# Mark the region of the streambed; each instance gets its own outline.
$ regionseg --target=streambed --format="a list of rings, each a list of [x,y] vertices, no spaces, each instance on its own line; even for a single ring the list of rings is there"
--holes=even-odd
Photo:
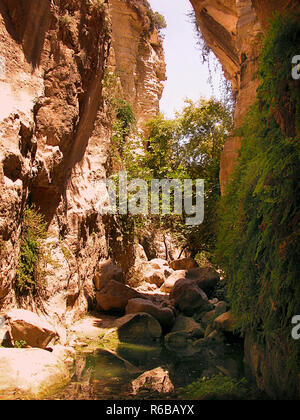
[[[243,376],[242,365],[242,350],[239,344],[230,344],[224,355],[224,364],[217,363],[212,353],[209,361],[198,356],[183,360],[175,354],[167,350],[163,344],[152,346],[140,344],[120,343],[113,350],[102,347],[99,338],[93,344],[91,349],[89,344],[77,349],[72,379],[67,387],[47,399],[70,400],[98,400],[155,399],[159,400],[180,399],[180,388],[185,386],[202,377],[216,374],[221,372],[238,378]],[[152,385],[152,372],[157,372],[161,382],[168,381],[172,386],[169,392],[158,392]],[[150,376],[135,389],[133,385],[147,371]]]

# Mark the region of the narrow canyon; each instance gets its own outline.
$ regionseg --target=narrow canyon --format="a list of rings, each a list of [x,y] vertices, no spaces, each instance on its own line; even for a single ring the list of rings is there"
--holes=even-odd
[[[217,263],[196,259],[197,249],[184,242],[171,226],[163,230],[159,224],[129,220],[117,214],[102,214],[98,208],[99,199],[105,194],[102,181],[127,168],[125,163],[126,143],[131,145],[129,161],[135,156],[158,153],[150,140],[154,135],[149,122],[159,117],[166,72],[161,16],[153,11],[147,0],[0,0],[0,309],[0,399],[57,398],[70,399],[141,398],[192,398],[189,385],[203,377],[230,379],[242,392],[208,393],[208,399],[239,399],[246,385],[253,391],[253,399],[300,399],[300,375],[299,342],[288,336],[273,338],[277,331],[260,337],[248,322],[238,322],[240,307],[227,297],[223,285],[229,281],[229,294],[250,295],[250,286],[234,283],[226,264],[239,258],[223,249]],[[234,173],[245,137],[244,121],[250,109],[259,99],[261,115],[268,103],[258,95],[273,94],[271,82],[263,84],[257,75],[263,75],[263,58],[269,44],[281,32],[271,23],[273,15],[291,17],[292,24],[299,29],[300,7],[298,0],[191,0],[195,22],[208,50],[213,52],[221,64],[226,78],[231,83],[234,102],[233,125],[222,147],[217,173],[221,203]],[[257,231],[263,235],[271,229],[270,237],[280,237],[279,253],[287,278],[280,277],[274,287],[263,276],[274,271],[267,247],[259,261],[240,259],[240,264],[250,272],[261,269],[264,290],[253,299],[262,303],[262,316],[252,323],[262,331],[271,319],[279,330],[283,324],[292,327],[291,318],[300,314],[299,266],[299,226],[299,189],[295,171],[286,174],[296,204],[288,215],[292,228],[281,229],[281,221],[267,222],[262,217],[256,224]],[[269,100],[274,109],[269,120],[288,139],[299,139],[299,103],[300,81],[291,79],[290,72],[280,99]],[[290,154],[278,156],[263,186],[274,186],[274,195],[284,203],[277,181],[277,164],[281,159],[289,162],[283,172],[299,164],[299,146],[289,141]],[[248,234],[252,221],[246,211],[250,205],[242,209],[237,224],[248,223],[240,236]],[[282,48],[299,55],[300,29],[294,33],[294,45]],[[281,307],[274,297],[285,293],[296,302],[289,308],[288,297]],[[255,199],[260,183],[248,194]],[[249,318],[257,316],[249,303]],[[258,288],[260,274],[256,274],[254,289]],[[260,253],[263,245],[255,247],[254,256]],[[274,127],[269,137],[279,138]],[[260,204],[254,201],[255,212],[260,212]],[[289,245],[296,251],[290,255],[286,250]],[[274,61],[275,76],[281,71]],[[257,152],[248,145],[252,157]],[[263,303],[266,298],[273,309]],[[290,355],[296,355],[290,364]]]

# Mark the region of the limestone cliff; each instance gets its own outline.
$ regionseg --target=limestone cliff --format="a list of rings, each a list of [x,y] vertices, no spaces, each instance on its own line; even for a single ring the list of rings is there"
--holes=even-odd
[[[144,2],[133,1],[125,2],[121,0],[109,0],[112,25],[112,40],[109,64],[111,69],[119,79],[125,99],[130,103],[133,108],[137,122],[138,128],[142,128],[144,122],[158,114],[159,108],[159,102],[161,98],[163,90],[163,81],[166,80],[166,70],[164,58],[162,41],[156,29],[151,27],[151,20],[148,13],[148,7],[144,5]]]
[[[226,77],[231,81],[236,98],[235,127],[237,128],[241,125],[243,117],[250,106],[255,100],[258,81],[253,78],[258,69],[258,60],[261,50],[261,39],[268,26],[268,20],[276,10],[280,13],[286,10],[299,10],[299,4],[297,0],[292,1],[262,0],[190,0],[194,8],[196,17],[207,45],[211,48],[222,64]],[[230,176],[242,141],[239,137],[231,137],[226,142],[221,159],[220,179],[222,192],[224,192],[226,182]]]
[[[49,237],[48,243],[52,258],[59,264],[47,278],[42,304],[44,310],[61,321],[69,320],[85,312],[93,294],[93,280],[99,261],[108,258],[107,227],[105,219],[97,211],[98,181],[106,177],[111,137],[111,121],[107,114],[103,86],[106,69],[113,64],[120,78],[124,96],[133,105],[139,123],[158,112],[158,105],[162,90],[161,81],[164,77],[164,64],[162,46],[155,29],[150,27],[142,1],[96,0],[3,0],[0,4],[0,39],[1,47],[0,100],[0,189],[1,193],[0,216],[1,259],[0,264],[0,309],[16,304],[16,296],[12,287],[19,262],[20,242],[24,206],[34,204],[40,209],[48,224]],[[21,305],[28,306],[30,301],[26,300]]]

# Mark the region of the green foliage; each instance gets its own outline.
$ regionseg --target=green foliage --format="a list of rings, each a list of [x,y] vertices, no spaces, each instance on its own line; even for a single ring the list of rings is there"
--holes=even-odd
[[[297,131],[300,135],[300,110],[299,81],[291,79],[292,59],[298,52],[295,46],[299,45],[300,35],[300,28],[299,17],[282,16],[275,14],[268,35],[263,42],[263,50],[260,59],[260,66],[259,73],[262,80],[258,92],[260,102],[264,105],[270,107],[271,113],[276,119],[285,135],[294,137]]]
[[[102,0],[94,0],[92,1],[88,0],[88,7],[90,12],[93,13],[102,13],[106,10],[106,6],[104,1]]]
[[[64,15],[60,15],[58,18],[58,22],[60,30],[61,30],[64,37],[66,37],[67,33],[69,32],[71,28],[72,18],[68,12],[67,10]]]
[[[165,17],[158,12],[154,12],[149,3],[149,10],[148,8],[147,14],[150,20],[150,28],[149,32],[146,32],[145,35],[147,36],[154,31],[155,28],[159,33],[161,36],[161,31],[167,27],[167,23],[166,22]]]
[[[290,338],[292,317],[300,312],[300,298],[299,266],[300,244],[299,238],[300,200],[299,180],[300,176],[300,146],[299,137],[286,136],[284,121],[289,125],[299,119],[296,104],[300,97],[300,84],[296,85],[297,93],[289,91],[287,87],[291,81],[291,53],[300,40],[300,24],[277,16],[272,22],[269,34],[264,41],[260,67],[261,84],[258,90],[257,102],[248,114],[240,134],[243,138],[239,160],[221,203],[219,213],[219,229],[216,250],[216,259],[226,274],[229,300],[237,322],[236,326],[243,332],[252,331],[263,340],[267,339],[279,347],[284,343],[288,349],[289,369],[294,364],[294,370],[300,361],[299,344]],[[281,119],[283,103],[292,111],[287,121]]]
[[[149,134],[144,141],[145,149],[142,153],[137,153],[136,145],[129,143],[126,148],[125,155],[126,168],[130,178],[140,178],[148,181],[149,187],[152,179],[178,179],[182,181],[186,179],[205,179],[205,220],[202,225],[195,227],[185,225],[185,215],[178,215],[174,214],[164,216],[160,215],[152,216],[150,223],[166,231],[171,231],[186,245],[195,253],[202,250],[209,250],[214,240],[214,225],[216,204],[220,196],[219,173],[220,154],[227,136],[232,127],[232,118],[230,110],[216,100],[212,99],[208,101],[202,100],[195,103],[187,101],[184,109],[172,120],[167,120],[161,115],[148,121],[146,128]]]
[[[246,379],[236,380],[228,376],[224,376],[220,374],[209,378],[204,377],[199,379],[186,387],[179,390],[180,398],[193,400],[196,399],[224,399],[245,400],[249,399],[249,388]]]
[[[14,348],[26,348],[27,346],[27,344],[25,340],[21,340],[19,341],[15,341],[14,346]]]
[[[24,214],[21,237],[20,262],[17,271],[14,286],[15,291],[19,295],[35,294],[43,286],[45,277],[49,273],[46,270],[46,265],[51,262],[48,251],[44,245],[44,242],[47,237],[47,226],[42,215],[37,210],[34,206],[30,208],[28,207],[24,210]]]
[[[159,31],[166,28],[167,27],[167,23],[166,22],[165,17],[158,12],[154,12],[153,15],[153,19],[155,28]]]
[[[114,103],[115,110],[114,112],[115,116],[113,124],[112,144],[113,148],[112,152],[114,159],[119,162],[119,166],[122,166],[122,162],[124,158],[124,146],[125,148],[127,138],[133,129],[135,122],[135,117],[134,113],[130,104],[123,100],[117,99]]]

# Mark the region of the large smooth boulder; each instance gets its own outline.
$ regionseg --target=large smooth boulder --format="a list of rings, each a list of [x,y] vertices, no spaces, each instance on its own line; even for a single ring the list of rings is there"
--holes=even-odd
[[[189,257],[185,257],[187,258],[183,258],[171,261],[169,264],[170,268],[171,268],[174,270],[188,270],[196,268],[198,266],[194,259],[193,259]]]
[[[144,312],[149,314],[158,320],[164,331],[170,330],[174,324],[175,318],[174,314],[171,308],[159,306],[151,301],[146,299],[136,298],[137,299],[132,299],[128,301],[126,308],[126,314]]]
[[[192,316],[195,312],[206,311],[213,309],[213,305],[210,304],[206,295],[203,290],[199,288],[197,284],[192,280],[187,279],[179,279],[174,286],[169,296],[171,304],[177,308],[187,316]]]
[[[18,342],[23,342],[23,344],[31,347],[46,348],[51,341],[58,336],[57,332],[54,326],[50,324],[47,320],[30,311],[22,309],[13,309],[5,314],[6,321],[9,328],[11,338],[14,345]]]
[[[122,269],[116,265],[110,260],[106,260],[99,263],[96,274],[94,278],[94,284],[97,291],[101,290],[110,280],[114,280],[121,283],[124,283],[124,278]]]
[[[33,349],[0,348],[0,399],[33,399],[42,398],[57,391],[68,383],[70,379],[69,371],[64,363],[60,358],[45,350],[39,349]]]
[[[96,292],[97,309],[101,311],[117,311],[124,312],[126,306],[129,300],[131,299],[140,297],[140,294],[133,289],[121,283],[114,280],[109,280],[102,289]]]
[[[117,328],[118,337],[121,342],[136,343],[154,343],[160,341],[162,334],[162,330],[160,325],[158,321],[153,317],[147,313],[137,313],[135,314],[129,314],[122,317],[116,320],[115,325]]]
[[[216,271],[211,268],[207,267],[203,268],[197,267],[199,268],[194,268],[187,271],[186,274],[186,278],[189,279],[194,280],[201,289],[207,294],[213,291],[215,288],[220,279],[219,275]]]
[[[168,371],[161,368],[162,367],[158,367],[154,369],[146,372],[145,372],[136,379],[132,381],[131,386],[133,395],[136,395],[140,393],[144,393],[148,392],[152,394],[154,392],[161,393],[165,394],[174,392],[174,386],[171,381],[169,375]]]
[[[180,279],[184,279],[186,275],[186,270],[178,270],[171,273],[171,275],[165,279],[164,283],[161,287],[161,291],[168,293],[172,290],[176,282]]]

